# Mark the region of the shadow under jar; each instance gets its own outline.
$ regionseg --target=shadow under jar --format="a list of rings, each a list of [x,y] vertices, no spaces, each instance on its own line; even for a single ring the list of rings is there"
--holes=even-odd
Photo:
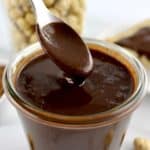
[[[43,109],[36,104],[35,105],[29,100],[19,93],[16,87],[16,81],[20,75],[25,66],[34,60],[44,55],[39,44],[37,43],[32,45],[21,52],[16,58],[11,61],[6,70],[4,76],[3,80],[4,88],[6,94],[8,98],[16,108],[21,120],[26,134],[30,144],[31,150],[97,150],[119,150],[124,139],[128,125],[129,121],[133,111],[137,108],[141,101],[146,91],[147,80],[145,72],[143,67],[135,57],[130,54],[120,47],[116,46],[116,45],[105,42],[89,39],[84,40],[88,43],[89,48],[95,50],[99,53],[106,55],[118,62],[125,68],[129,71],[134,83],[133,91],[130,94],[127,99],[123,100],[120,104],[97,112],[91,108],[91,112],[87,112],[83,113],[84,111],[77,109],[73,115],[72,111],[66,112],[60,107],[61,113],[58,113],[56,108],[51,111],[46,107]],[[111,73],[113,74],[113,70]]]

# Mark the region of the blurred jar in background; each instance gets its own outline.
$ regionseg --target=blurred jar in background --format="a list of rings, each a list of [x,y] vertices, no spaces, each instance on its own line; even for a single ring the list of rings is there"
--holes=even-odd
[[[35,17],[32,11],[32,8],[30,4],[29,0],[5,0],[5,4],[7,9],[9,18],[10,18],[11,25],[12,31],[11,29],[12,34],[11,34],[13,42],[17,51],[22,49],[27,46],[37,41],[35,30]],[[85,7],[85,0],[44,0],[47,7],[54,15],[61,18],[69,24],[79,33],[81,33],[83,28],[84,15]]]

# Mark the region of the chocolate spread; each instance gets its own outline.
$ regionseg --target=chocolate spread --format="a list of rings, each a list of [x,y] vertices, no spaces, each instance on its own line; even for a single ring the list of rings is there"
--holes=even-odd
[[[116,44],[129,48],[134,51],[135,51],[140,55],[144,55],[148,57],[146,58],[150,58],[150,27],[145,27],[143,28],[142,28],[134,34],[132,36],[125,38],[122,39],[116,42]]]
[[[43,55],[37,58],[32,61],[27,65],[25,67],[21,72],[16,82],[16,88],[22,97],[32,105],[36,106],[42,110],[59,114],[70,115],[84,115],[93,114],[106,111],[111,109],[116,106],[120,105],[122,103],[132,94],[134,87],[134,82],[132,76],[126,67],[118,61],[113,58],[93,49],[91,50],[94,62],[94,67],[93,71],[85,81],[85,83],[81,86],[73,84],[69,84],[64,77],[64,72],[52,61],[51,61],[47,55]]]
[[[89,50],[87,46],[81,38],[74,30],[64,23],[60,22],[56,22],[58,23],[52,23],[48,24],[42,28],[42,30],[43,31],[39,30],[39,26],[37,26],[37,31],[40,42],[42,46],[42,47],[45,51],[60,69],[64,71],[66,76],[70,78],[76,84],[81,84],[85,79],[91,72],[93,68],[93,61]]]

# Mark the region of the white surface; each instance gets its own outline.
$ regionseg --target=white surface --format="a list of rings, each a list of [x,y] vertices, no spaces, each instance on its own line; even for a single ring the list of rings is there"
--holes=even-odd
[[[99,0],[88,0],[88,6],[87,21],[85,25],[85,36],[90,37],[102,37],[108,34],[117,29],[118,31],[125,27],[125,28],[130,25],[144,19],[150,17],[150,0],[112,0],[107,0],[103,1]],[[0,106],[0,150],[29,150],[28,145],[19,121],[14,108],[10,105],[8,101],[3,101]],[[131,121],[128,132],[122,150],[132,150],[132,144],[134,137],[139,136],[146,137],[150,139],[150,104],[149,95],[147,95],[144,100],[142,104],[139,108],[134,114]],[[6,51],[0,51],[1,55],[7,55],[8,50],[8,46],[6,41],[7,39],[5,35],[5,25],[0,23],[0,29],[1,41],[0,45],[4,50],[6,47]],[[3,6],[0,6],[0,22],[4,22],[4,18],[1,14],[3,14],[2,11]],[[1,107],[5,110],[3,111]]]

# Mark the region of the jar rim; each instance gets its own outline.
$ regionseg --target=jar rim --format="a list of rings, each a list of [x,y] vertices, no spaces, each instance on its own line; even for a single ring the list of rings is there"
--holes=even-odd
[[[140,103],[142,98],[144,95],[146,91],[147,83],[147,78],[146,73],[143,66],[141,64],[134,56],[125,50],[125,49],[118,46],[117,45],[102,41],[93,39],[85,39],[85,42],[90,44],[94,44],[100,47],[104,47],[108,49],[110,51],[114,51],[119,54],[120,54],[120,50],[122,55],[128,59],[135,70],[137,74],[138,78],[138,84],[135,90],[130,97],[121,104],[107,111],[94,114],[92,114],[84,116],[70,116],[48,112],[45,111],[35,106],[31,105],[27,102],[23,100],[23,98],[19,96],[19,94],[15,89],[12,79],[12,72],[13,74],[16,70],[17,64],[18,63],[24,58],[30,54],[31,54],[31,51],[34,51],[41,48],[40,44],[36,43],[26,48],[18,54],[15,58],[11,60],[6,69],[3,78],[4,91],[13,105],[14,105],[28,117],[43,124],[63,128],[78,128],[76,129],[83,128],[93,128],[99,126],[105,126],[117,121],[128,115],[129,113],[133,112]]]

